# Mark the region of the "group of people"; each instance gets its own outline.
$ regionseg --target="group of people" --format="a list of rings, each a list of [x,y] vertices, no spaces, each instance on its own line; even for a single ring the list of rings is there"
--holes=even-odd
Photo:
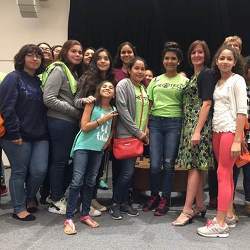
[[[247,123],[248,111],[246,82],[250,83],[250,59],[243,60],[241,53],[242,42],[239,37],[233,36],[226,39],[215,55],[210,69],[210,52],[206,42],[197,40],[190,44],[187,55],[193,73],[189,80],[178,68],[184,62],[183,53],[177,42],[165,42],[161,57],[164,73],[155,77],[143,58],[139,57],[133,44],[127,41],[120,44],[113,62],[110,52],[104,48],[95,49],[90,47],[83,50],[82,45],[77,40],[68,40],[61,46],[57,46],[54,50],[46,43],[24,45],[16,55],[14,59],[15,70],[5,76],[0,85],[0,113],[3,118],[6,131],[0,140],[0,145],[10,161],[11,169],[9,189],[14,210],[13,218],[23,221],[34,221],[38,205],[37,194],[40,190],[40,203],[48,205],[48,212],[66,215],[64,223],[64,232],[69,235],[77,233],[73,218],[80,204],[80,221],[94,229],[100,225],[92,217],[108,209],[96,200],[98,184],[103,173],[104,165],[112,150],[112,138],[123,138],[134,137],[150,147],[150,196],[143,206],[143,212],[154,211],[154,216],[162,216],[167,213],[171,204],[171,197],[174,169],[180,167],[188,171],[188,177],[185,204],[181,214],[172,222],[172,226],[183,226],[191,222],[197,216],[205,217],[206,211],[203,192],[204,171],[212,172],[209,182],[210,187],[215,191],[214,186],[218,185],[218,193],[214,196],[217,209],[217,215],[203,227],[197,229],[198,234],[207,237],[229,237],[229,228],[236,226],[237,217],[233,208],[234,191],[236,180],[239,170],[234,167],[245,145],[244,128]],[[137,157],[126,159],[116,159],[111,152],[113,193],[112,205],[108,211],[114,220],[123,220],[123,213],[133,216],[138,216],[139,212],[128,200]],[[250,207],[250,167],[247,163],[243,168],[246,205]],[[68,188],[68,196],[66,200],[65,193]]]

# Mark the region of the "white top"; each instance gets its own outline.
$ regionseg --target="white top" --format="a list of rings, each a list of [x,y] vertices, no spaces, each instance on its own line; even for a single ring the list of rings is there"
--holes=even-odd
[[[236,122],[237,114],[243,114],[247,115],[247,96],[246,85],[245,81],[243,77],[237,74],[233,74],[221,85],[216,84],[213,96],[214,104],[214,111],[212,124],[214,132],[235,132],[236,128]]]

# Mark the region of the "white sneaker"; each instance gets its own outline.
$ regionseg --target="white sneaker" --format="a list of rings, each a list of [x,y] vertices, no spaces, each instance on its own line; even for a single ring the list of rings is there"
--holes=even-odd
[[[65,215],[66,213],[66,200],[67,199],[63,198],[62,199],[56,202],[53,201],[52,200],[48,209],[49,212],[58,214]]]
[[[238,221],[236,215],[234,215],[234,216],[230,218],[231,217],[227,217],[226,216],[225,221],[229,228],[235,228],[237,224]]]
[[[216,237],[225,238],[229,236],[229,228],[227,224],[225,222],[225,225],[223,227],[218,224],[216,220],[216,218],[212,219],[214,220],[208,220],[207,224],[204,226],[197,229],[197,233],[202,236],[207,237],[211,237],[215,238]]]
[[[102,213],[98,210],[91,206],[90,208],[89,215],[92,217],[96,217],[101,216]]]

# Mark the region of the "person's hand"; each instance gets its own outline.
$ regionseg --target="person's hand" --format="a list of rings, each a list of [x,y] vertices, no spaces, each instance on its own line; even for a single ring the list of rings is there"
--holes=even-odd
[[[231,147],[231,154],[232,158],[237,158],[241,153],[241,142],[233,142],[232,146]]]
[[[145,145],[148,145],[149,144],[149,140],[148,137],[145,132],[142,132],[138,139],[142,141]]]
[[[23,142],[22,138],[18,138],[20,139],[12,140],[12,143],[19,145],[21,145]]]
[[[83,98],[83,103],[88,104],[95,102],[96,98],[92,96],[87,96],[89,97]]]
[[[102,118],[98,119],[99,123],[102,124],[106,122],[111,119],[112,119],[117,116],[118,116],[118,112],[117,111],[113,111],[109,113],[104,115]]]
[[[200,142],[201,136],[199,132],[195,132],[192,136],[191,141],[192,146],[198,145]]]

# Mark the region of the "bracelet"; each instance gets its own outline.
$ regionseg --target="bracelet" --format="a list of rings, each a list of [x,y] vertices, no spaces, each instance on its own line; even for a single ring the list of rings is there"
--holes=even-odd
[[[99,122],[98,121],[97,119],[96,121],[97,125],[100,126]]]

